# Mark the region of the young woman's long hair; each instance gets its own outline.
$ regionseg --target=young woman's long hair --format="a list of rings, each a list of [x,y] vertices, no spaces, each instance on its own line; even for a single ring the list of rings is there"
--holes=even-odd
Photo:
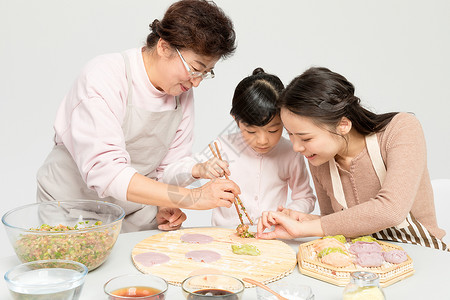
[[[307,70],[301,75],[292,80],[290,84],[286,87],[279,100],[279,104],[280,108],[285,108],[295,114],[302,116],[311,118],[316,124],[330,127],[334,127],[338,125],[342,117],[346,117],[352,122],[352,126],[360,133],[366,135],[381,131],[391,120],[398,112],[393,112],[381,114],[376,114],[364,108],[360,104],[360,99],[354,95],[355,87],[345,77],[326,68],[318,67],[314,67]]]

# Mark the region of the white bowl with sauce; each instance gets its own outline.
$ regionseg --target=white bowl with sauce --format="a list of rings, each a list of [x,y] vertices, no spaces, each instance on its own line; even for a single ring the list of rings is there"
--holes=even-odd
[[[244,283],[239,279],[231,276],[220,274],[202,274],[200,275],[196,275],[186,278],[182,283],[182,292],[187,300],[217,299],[237,300],[241,300],[245,287]]]
[[[126,300],[130,299],[149,300],[162,300],[167,298],[168,285],[167,281],[160,277],[149,274],[129,274],[115,277],[106,282],[104,286],[104,291],[108,296],[108,300]]]

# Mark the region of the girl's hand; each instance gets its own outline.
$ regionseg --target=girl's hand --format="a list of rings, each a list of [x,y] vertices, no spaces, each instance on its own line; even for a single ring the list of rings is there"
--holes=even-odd
[[[263,239],[291,239],[295,238],[299,236],[300,226],[301,223],[296,220],[288,215],[283,213],[279,211],[275,212],[271,211],[272,212],[264,212],[258,222],[257,229],[257,237]],[[272,227],[273,226],[276,228],[270,232],[264,232],[264,230]]]
[[[282,213],[297,221],[301,222],[306,221],[320,219],[320,216],[311,214],[304,213],[279,206],[277,210],[277,211]]]
[[[225,161],[223,161],[215,157],[214,157],[203,163],[199,163],[194,166],[192,170],[192,176],[195,178],[213,179],[221,177],[226,174],[229,176],[231,174],[228,168],[229,164]]]
[[[160,207],[159,206],[158,211],[158,212],[156,216],[157,223],[158,225],[158,229],[161,230],[167,231],[179,229],[184,221],[187,219],[186,214],[179,209],[178,208]]]

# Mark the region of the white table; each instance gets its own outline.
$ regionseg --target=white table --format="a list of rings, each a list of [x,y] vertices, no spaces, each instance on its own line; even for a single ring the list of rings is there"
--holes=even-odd
[[[411,277],[385,288],[384,291],[387,299],[450,299],[450,252],[445,252],[424,247],[405,244],[400,244],[413,260],[416,273]],[[104,264],[87,275],[80,300],[93,300],[106,299],[103,289],[104,283],[110,278],[124,274],[140,273],[134,266],[131,259],[131,251],[137,243],[150,236],[161,232],[156,230],[120,234],[110,256]],[[343,288],[300,274],[297,266],[293,273],[281,280],[295,283],[308,285],[312,288],[316,300],[337,300],[342,298]],[[0,259],[0,269],[1,275],[20,263],[16,256],[10,256]],[[184,299],[180,287],[169,285],[168,300]],[[5,281],[1,279],[0,290],[0,299],[12,299],[6,286]],[[256,288],[247,288],[242,296],[244,300],[256,299]],[[297,253],[298,247],[302,242],[308,241],[311,239],[302,239],[293,241],[286,241]]]

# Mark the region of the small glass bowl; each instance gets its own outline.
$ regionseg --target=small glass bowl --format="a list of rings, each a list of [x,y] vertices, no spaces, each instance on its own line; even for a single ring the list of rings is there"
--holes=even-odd
[[[187,300],[193,300],[216,299],[237,300],[241,300],[245,287],[244,283],[239,279],[231,276],[220,274],[204,274],[202,275],[197,275],[186,278],[182,283],[182,291]]]
[[[301,285],[287,282],[277,281],[266,285],[269,286],[268,287],[278,293],[282,296],[289,299],[296,300],[314,300],[315,298],[310,287],[306,285]],[[276,296],[269,292],[259,287],[256,287],[257,297],[258,300],[277,300]]]
[[[149,274],[130,274],[128,275],[123,275],[115,277],[106,282],[104,286],[104,291],[108,296],[108,300],[125,300],[129,299],[150,300],[161,300],[167,298],[168,285],[167,281],[160,277]]]
[[[4,274],[4,278],[9,289],[14,299],[26,299],[43,300],[54,299],[75,300],[79,299],[86,275],[88,271],[86,266],[78,262],[67,260],[41,260],[21,264],[13,268]]]

